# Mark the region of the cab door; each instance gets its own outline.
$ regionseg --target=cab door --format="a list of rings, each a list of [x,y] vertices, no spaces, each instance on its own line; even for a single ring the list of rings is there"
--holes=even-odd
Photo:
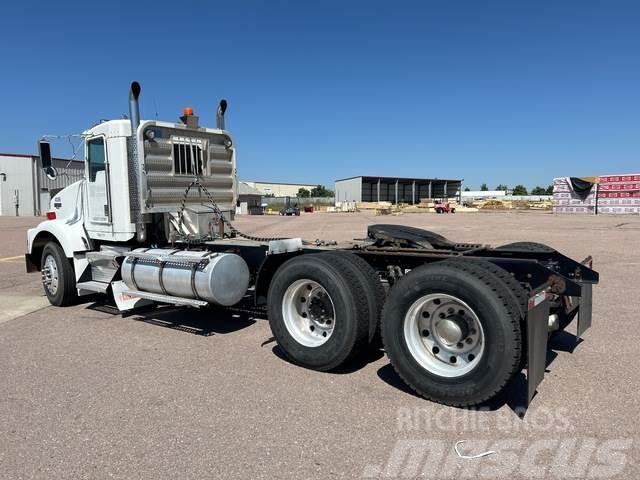
[[[104,232],[111,232],[111,222],[112,224],[109,178],[109,168],[104,135],[86,139],[87,196],[87,217],[89,230]]]

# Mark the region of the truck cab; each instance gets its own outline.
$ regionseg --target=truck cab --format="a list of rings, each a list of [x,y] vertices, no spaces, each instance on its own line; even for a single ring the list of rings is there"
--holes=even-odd
[[[219,217],[209,203],[214,200],[216,207],[229,218],[234,214],[237,197],[236,160],[233,139],[224,128],[225,100],[218,107],[216,128],[201,127],[191,108],[187,107],[177,123],[152,120],[139,120],[138,98],[141,87],[134,81],[129,94],[130,118],[104,121],[83,132],[85,167],[84,179],[62,190],[51,200],[47,220],[27,232],[27,271],[44,269],[43,249],[49,242],[56,241],[62,253],[72,264],[76,282],[92,277],[87,272],[96,256],[93,252],[129,249],[154,246],[161,247],[186,239],[191,242],[201,242],[215,238],[225,231]],[[42,166],[55,175],[51,166],[50,147],[41,150]]]

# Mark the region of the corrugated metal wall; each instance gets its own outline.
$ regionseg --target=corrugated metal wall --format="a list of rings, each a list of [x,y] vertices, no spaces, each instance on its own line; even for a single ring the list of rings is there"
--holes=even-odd
[[[15,191],[18,191],[18,215],[23,216],[32,216],[46,212],[51,192],[55,193],[61,189],[83,178],[84,168],[84,162],[75,161],[70,163],[66,160],[53,160],[53,166],[59,171],[56,180],[49,180],[44,173],[37,165],[38,156],[11,154],[0,155],[0,173],[6,174],[6,181],[0,180],[0,215],[16,215]],[[36,188],[39,181],[40,191]],[[42,206],[38,212],[38,204]]]
[[[38,173],[40,177],[40,186],[41,190],[53,191],[57,191],[84,178],[84,162],[80,162],[74,161],[72,162],[60,160],[54,160],[53,165],[56,169],[58,174],[54,181],[48,178],[42,169],[38,169]]]

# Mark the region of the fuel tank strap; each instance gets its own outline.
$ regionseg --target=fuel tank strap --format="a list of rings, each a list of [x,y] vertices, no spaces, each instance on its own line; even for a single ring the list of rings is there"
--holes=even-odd
[[[191,285],[191,289],[195,299],[200,300],[200,297],[197,290],[196,285],[195,278],[196,274],[199,264],[192,264],[191,269],[191,277],[190,281]]]

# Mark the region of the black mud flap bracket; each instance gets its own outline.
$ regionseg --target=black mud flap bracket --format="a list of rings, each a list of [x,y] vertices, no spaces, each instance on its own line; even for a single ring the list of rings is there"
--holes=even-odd
[[[550,307],[550,287],[547,286],[542,289],[530,297],[528,301],[527,322],[527,353],[528,357],[527,380],[527,405],[531,402],[537,387],[544,377],[546,366],[547,343],[549,327],[548,327]]]
[[[582,294],[578,301],[578,310],[577,331],[576,335],[579,340],[586,330],[591,327],[592,321],[592,299],[593,285],[589,283],[581,283]]]
[[[578,316],[576,338],[580,339],[585,331],[590,328],[592,323],[593,289],[593,282],[580,282],[581,286],[581,295],[578,301]],[[587,267],[591,270],[593,266],[593,261],[591,255],[582,261],[581,265]],[[596,275],[595,279],[596,281],[600,278]]]

